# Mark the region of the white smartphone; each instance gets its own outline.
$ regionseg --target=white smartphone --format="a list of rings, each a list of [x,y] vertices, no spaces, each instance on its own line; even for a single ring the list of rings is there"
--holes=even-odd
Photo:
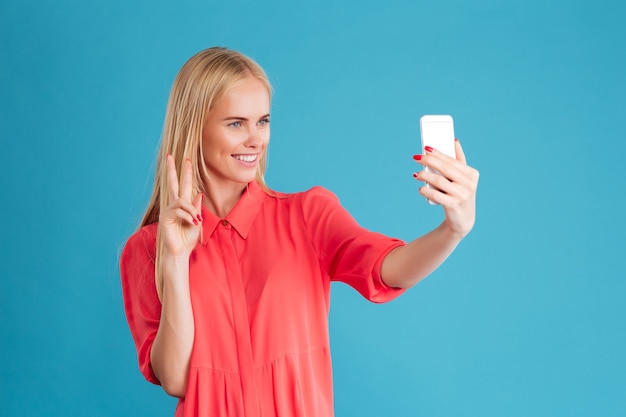
[[[425,153],[424,147],[429,146],[445,154],[454,158],[456,157],[454,128],[453,123],[453,118],[449,115],[425,115],[420,118],[420,125],[422,152]],[[426,167],[423,169],[442,175],[436,170]],[[437,204],[429,199],[428,203],[432,205]],[[426,187],[432,187],[427,182]]]

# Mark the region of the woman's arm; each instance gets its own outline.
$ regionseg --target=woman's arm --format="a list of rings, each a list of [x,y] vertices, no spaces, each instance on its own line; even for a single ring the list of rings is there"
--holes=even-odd
[[[163,278],[161,319],[151,352],[151,362],[154,373],[159,380],[165,392],[172,396],[181,397],[185,395],[190,359],[194,337],[194,319],[192,310],[189,286],[189,258],[199,236],[201,217],[201,195],[192,196],[192,181],[191,164],[188,159],[184,165],[182,186],[179,194],[177,177],[173,159],[168,155],[167,162],[168,166],[169,198],[170,204],[161,214],[159,220],[159,231],[163,240],[163,252],[159,260]]]
[[[194,336],[194,323],[189,290],[189,256],[175,257],[165,253],[162,260],[163,274],[162,309],[159,327],[151,351],[151,362],[154,373],[160,382],[165,392],[171,396],[184,397],[185,393],[190,359]]]
[[[437,175],[429,171],[424,171],[414,174],[415,178],[430,184],[435,187],[420,187],[420,194],[442,206],[445,213],[445,221],[431,232],[414,240],[405,246],[396,248],[385,257],[381,269],[381,275],[386,284],[393,287],[406,288],[413,286],[436,269],[449,256],[459,243],[471,230],[475,221],[475,210],[476,192],[479,176],[478,171],[467,165],[465,157],[458,139],[455,144],[457,158],[452,158],[434,149],[427,148],[425,155],[417,155],[413,158],[422,165],[437,169],[443,176]]]

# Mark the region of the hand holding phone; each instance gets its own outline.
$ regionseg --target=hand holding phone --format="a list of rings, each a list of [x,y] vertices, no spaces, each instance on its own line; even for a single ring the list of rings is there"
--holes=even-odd
[[[452,116],[448,115],[425,115],[420,118],[420,125],[422,152],[425,153],[425,147],[429,146],[451,157],[456,158],[454,129]],[[425,166],[425,170],[441,175],[437,170]],[[428,203],[432,205],[437,204],[429,199]],[[430,184],[426,183],[427,187],[432,188]]]

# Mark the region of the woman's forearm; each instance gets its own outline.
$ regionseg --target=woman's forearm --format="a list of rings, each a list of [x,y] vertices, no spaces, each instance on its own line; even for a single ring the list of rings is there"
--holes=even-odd
[[[151,351],[151,362],[153,371],[167,394],[178,397],[184,397],[185,393],[190,359],[194,337],[194,322],[189,289],[189,256],[173,257],[165,254],[162,258],[163,276],[162,309],[159,327]]]
[[[418,238],[406,245],[396,248],[387,255],[383,261],[381,271],[383,281],[389,286],[399,288],[408,288],[416,284],[431,273],[446,260],[462,239],[462,236],[451,231],[444,222],[431,232]]]

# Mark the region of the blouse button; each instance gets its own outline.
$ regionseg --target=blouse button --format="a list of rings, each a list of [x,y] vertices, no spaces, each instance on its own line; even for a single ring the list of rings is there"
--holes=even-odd
[[[221,224],[224,226],[227,226],[228,225],[228,221],[226,220],[222,220]]]

